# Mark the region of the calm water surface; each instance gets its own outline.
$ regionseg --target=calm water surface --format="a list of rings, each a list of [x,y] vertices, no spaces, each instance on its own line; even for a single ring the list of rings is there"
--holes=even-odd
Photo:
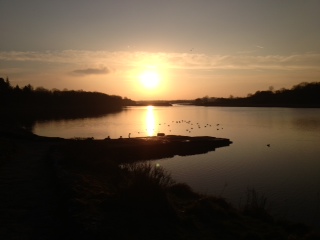
[[[34,133],[45,136],[52,136],[68,138],[79,137],[93,137],[97,139],[111,138],[128,137],[129,133],[134,137],[155,135],[159,132],[170,134],[198,136],[211,136],[228,138],[234,143],[228,147],[219,148],[215,151],[205,154],[157,160],[154,162],[161,165],[171,173],[175,180],[188,183],[192,188],[199,192],[218,195],[224,197],[237,206],[243,205],[247,188],[253,188],[262,193],[268,198],[268,208],[274,215],[315,224],[320,226],[320,109],[261,108],[202,107],[188,106],[174,106],[172,107],[131,107],[119,113],[97,118],[74,120],[39,122],[35,125]]]

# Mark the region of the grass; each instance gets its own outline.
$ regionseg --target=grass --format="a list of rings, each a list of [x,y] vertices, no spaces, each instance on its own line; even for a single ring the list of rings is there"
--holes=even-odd
[[[272,222],[273,218],[269,215],[266,209],[267,199],[263,194],[259,194],[255,189],[247,189],[246,198],[246,202],[243,208],[243,213],[246,215],[261,219],[262,220]]]
[[[137,185],[143,185],[147,183],[153,186],[158,186],[163,189],[165,189],[173,185],[175,182],[172,178],[169,172],[166,171],[163,167],[154,165],[148,162],[140,162],[136,163],[128,164],[121,165],[121,169],[127,173],[125,174],[129,177],[128,181],[130,184]]]

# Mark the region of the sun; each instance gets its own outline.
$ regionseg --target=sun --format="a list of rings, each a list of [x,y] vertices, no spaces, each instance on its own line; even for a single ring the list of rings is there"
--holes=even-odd
[[[143,86],[144,87],[148,89],[154,89],[158,87],[160,83],[160,77],[159,73],[154,70],[145,70],[139,77],[140,81]]]

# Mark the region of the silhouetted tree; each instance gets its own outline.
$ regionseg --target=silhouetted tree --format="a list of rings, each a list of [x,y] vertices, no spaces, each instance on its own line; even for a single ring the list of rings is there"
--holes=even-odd
[[[258,91],[253,94],[248,94],[246,98],[231,98],[231,95],[228,99],[226,98],[218,98],[214,101],[207,102],[201,101],[197,98],[193,103],[197,105],[216,106],[258,106],[293,107],[320,107],[320,82],[309,83],[304,82],[294,86],[290,89],[283,88],[274,92],[274,87],[270,86],[268,91]]]
[[[2,115],[9,116],[14,116],[17,118],[26,118],[30,117],[34,119],[66,118],[95,116],[112,112],[119,111],[126,105],[134,105],[135,102],[127,98],[123,99],[119,96],[105,94],[97,92],[73,91],[61,91],[57,89],[49,90],[42,87],[39,87],[35,89],[29,84],[25,86],[21,89],[18,85],[14,88],[12,88],[8,79],[6,81],[2,78],[0,78],[0,110]]]

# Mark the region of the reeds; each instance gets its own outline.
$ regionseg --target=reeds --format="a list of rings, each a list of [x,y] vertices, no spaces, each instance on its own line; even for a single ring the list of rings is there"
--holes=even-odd
[[[246,202],[243,208],[243,210],[244,214],[253,217],[258,218],[262,220],[271,222],[273,219],[268,213],[266,209],[267,201],[267,197],[266,197],[262,194],[258,193],[255,189],[247,189],[246,196]]]
[[[161,187],[162,188],[166,188],[172,186],[175,182],[172,178],[170,173],[160,166],[152,165],[151,163],[147,162],[142,162],[138,163],[126,164],[122,165],[122,170],[127,172],[129,174],[131,183],[132,182],[139,183],[144,183],[148,182],[153,185],[157,185]]]

